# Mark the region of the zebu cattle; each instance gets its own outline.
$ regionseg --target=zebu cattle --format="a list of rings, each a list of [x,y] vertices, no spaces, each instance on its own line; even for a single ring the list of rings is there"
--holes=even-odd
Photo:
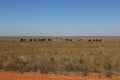
[[[96,39],[96,42],[101,42],[103,40],[101,39]]]
[[[101,42],[103,40],[101,39],[98,41]]]
[[[52,41],[52,39],[48,39],[48,41]]]
[[[78,39],[78,41],[82,41],[82,39]]]
[[[38,39],[38,41],[41,41],[41,39]]]
[[[65,41],[72,41],[72,39],[65,39]]]
[[[46,41],[46,39],[41,39],[41,41]]]
[[[101,42],[103,40],[101,39],[88,39],[88,42]]]
[[[93,40],[89,39],[88,38],[88,42],[91,42]]]
[[[26,39],[22,39],[24,38],[20,39],[21,42],[26,41]]]
[[[33,39],[29,39],[30,43],[32,40]]]
[[[97,41],[95,40],[97,39],[93,39],[93,42]]]

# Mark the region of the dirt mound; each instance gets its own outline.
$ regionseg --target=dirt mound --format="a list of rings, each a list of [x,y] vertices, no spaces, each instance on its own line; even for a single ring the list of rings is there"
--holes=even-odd
[[[93,75],[93,73],[88,76],[83,77],[83,76],[71,74],[67,75],[62,75],[48,74],[44,75],[46,74],[32,73],[34,72],[25,73],[11,72],[0,72],[0,80],[120,80],[120,76],[114,76],[110,78],[100,75],[94,73]]]

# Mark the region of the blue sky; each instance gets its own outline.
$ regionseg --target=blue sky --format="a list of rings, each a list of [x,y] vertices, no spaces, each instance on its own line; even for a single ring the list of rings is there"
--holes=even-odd
[[[120,0],[0,0],[0,36],[120,36]]]

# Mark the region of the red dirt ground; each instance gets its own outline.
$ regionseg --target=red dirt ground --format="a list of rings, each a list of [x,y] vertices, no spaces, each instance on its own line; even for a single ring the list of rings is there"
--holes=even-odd
[[[44,75],[46,74],[32,73],[34,72],[24,73],[10,72],[0,72],[0,80],[120,80],[120,76],[114,76],[110,78],[103,76],[98,75],[94,73],[91,74],[91,75],[84,77],[77,75],[72,74],[68,75],[60,75],[48,74]]]

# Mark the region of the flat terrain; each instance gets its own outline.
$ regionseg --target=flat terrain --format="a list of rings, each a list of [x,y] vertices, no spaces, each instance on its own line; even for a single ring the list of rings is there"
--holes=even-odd
[[[0,37],[0,69],[1,73],[0,74],[4,73],[7,71],[21,72],[16,75],[21,76],[22,73],[24,77],[24,72],[35,72],[43,74],[46,74],[48,76],[47,74],[53,74],[65,75],[69,73],[73,73],[77,75],[86,76],[88,76],[90,72],[91,73],[98,73],[110,78],[113,76],[120,76],[120,37],[96,37],[79,37],[75,36],[77,37]],[[47,39],[45,40],[52,39],[49,41],[39,41],[39,39]],[[97,40],[95,39],[102,39],[102,41],[94,41],[92,40]],[[19,41],[22,39],[27,39],[24,41]],[[79,80],[84,80],[86,79],[77,79]],[[8,79],[1,79],[4,80],[10,80]],[[9,79],[12,80],[18,80],[16,79]],[[29,80],[27,79],[20,79],[23,80]],[[32,39],[32,41],[30,41],[28,40]],[[92,41],[87,41],[90,39]],[[56,79],[51,79],[54,80],[58,80]],[[72,79],[73,80],[78,80],[76,79]],[[77,41],[80,40],[81,38],[81,41]],[[68,80],[72,80],[70,79],[68,79]],[[113,79],[116,80],[118,79]]]

